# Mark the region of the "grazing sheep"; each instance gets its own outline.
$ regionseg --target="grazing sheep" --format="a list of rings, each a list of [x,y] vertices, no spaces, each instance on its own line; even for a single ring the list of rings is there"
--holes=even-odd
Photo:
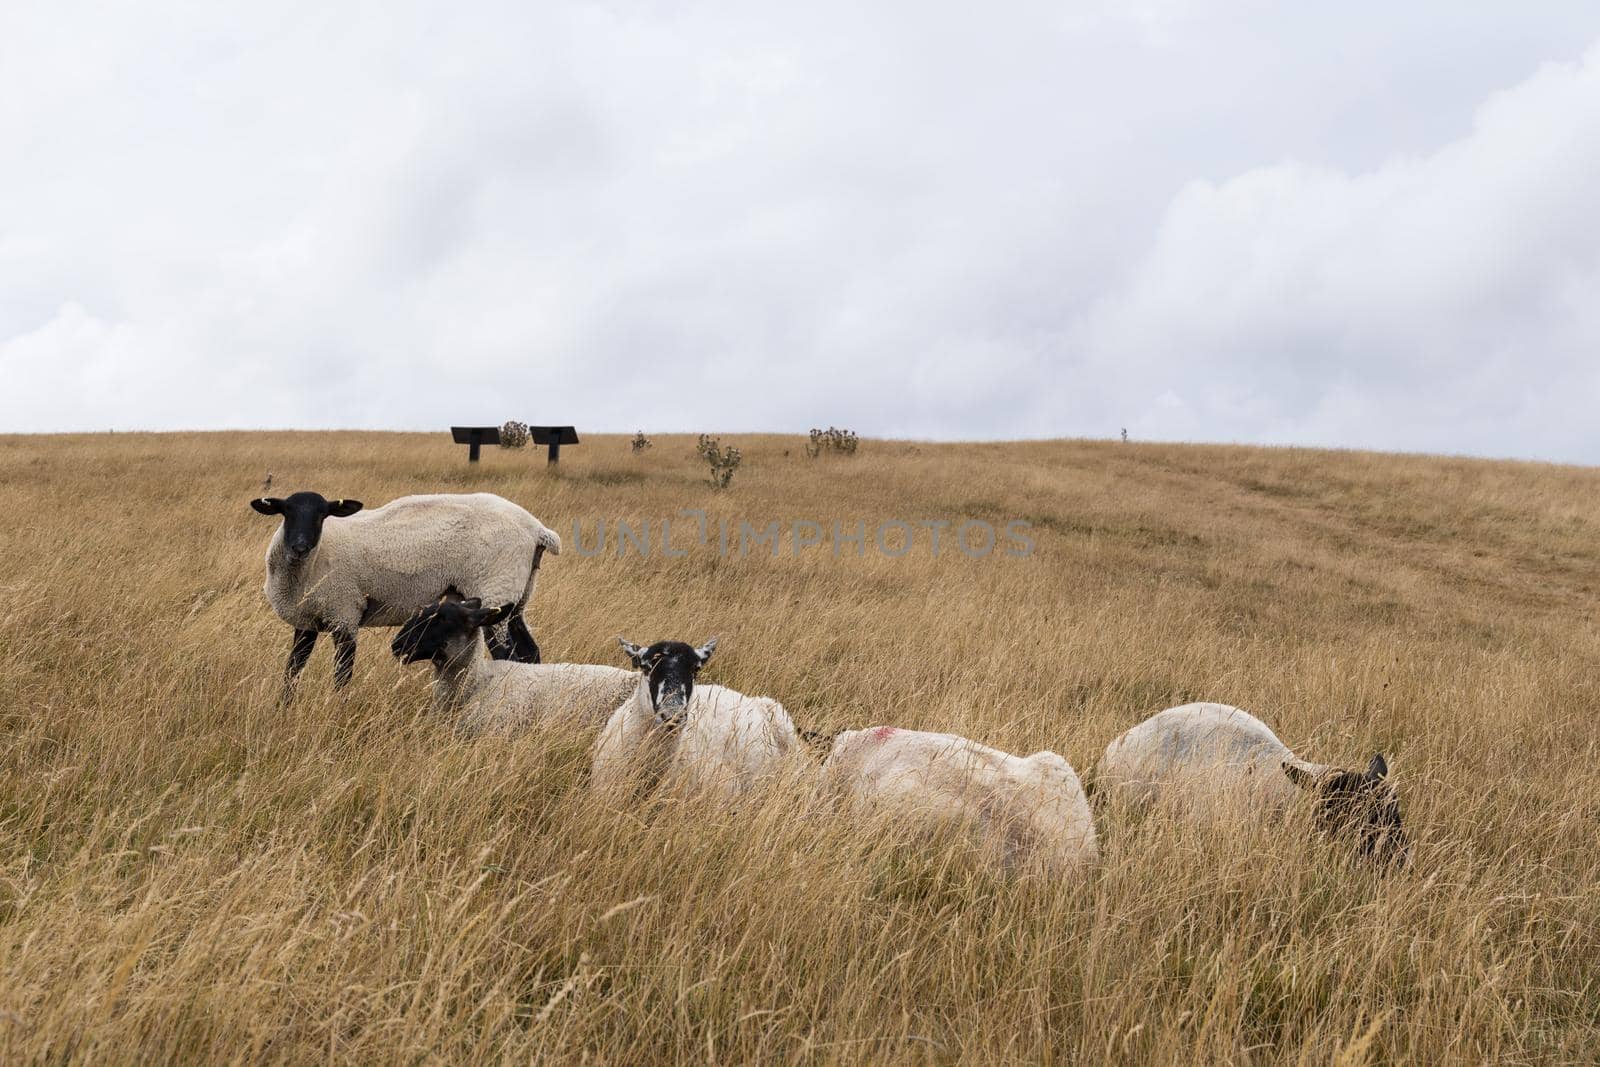
[[[1093,862],[1099,856],[1093,817],[1077,774],[1065,758],[1045,750],[1022,759],[959,736],[881,726],[839,733],[823,766],[825,788],[861,804],[888,808],[897,815],[931,825],[972,819],[983,837],[999,846],[1007,866],[1034,860],[1061,874]]]
[[[1162,711],[1120,735],[1107,747],[1096,774],[1095,785],[1133,802],[1163,801],[1191,814],[1277,813],[1289,808],[1303,791],[1315,796],[1317,820],[1321,829],[1356,838],[1362,855],[1384,861],[1406,861],[1409,855],[1397,797],[1384,755],[1375,755],[1364,772],[1309,763],[1296,757],[1263,722],[1238,708],[1215,703],[1193,703]]]
[[[434,666],[433,705],[436,712],[456,714],[459,729],[466,734],[511,730],[542,718],[565,716],[579,723],[601,725],[635,685],[632,672],[608,666],[569,663],[535,664],[486,659],[481,634],[511,614],[514,604],[486,610],[476,598],[459,601],[450,598],[426,607],[402,626],[391,644],[391,652],[405,664],[428,661]]]
[[[491,632],[490,647],[496,658],[537,663],[540,652],[521,614],[532,594],[543,552],[560,553],[559,537],[522,508],[494,494],[408,495],[369,512],[356,500],[328,500],[313,492],[298,492],[286,498],[261,498],[250,502],[256,512],[283,517],[268,547],[265,592],[276,613],[296,630],[286,668],[283,695],[287,699],[321,632],[331,630],[336,645],[334,686],[346,685],[353,670],[358,629],[363,626],[399,626],[448,591],[497,605],[513,604],[506,641]]]
[[[634,694],[617,708],[599,736],[594,751],[592,783],[600,791],[624,796],[640,783],[670,778],[725,799],[736,799],[798,747],[799,740],[786,710],[773,699],[750,697],[717,685],[696,686],[695,678],[716,647],[715,637],[698,648],[671,640],[642,648],[619,637],[618,641],[639,672]]]

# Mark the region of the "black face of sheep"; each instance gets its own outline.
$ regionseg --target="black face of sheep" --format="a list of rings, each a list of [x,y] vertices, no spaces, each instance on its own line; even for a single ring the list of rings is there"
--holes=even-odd
[[[643,672],[657,722],[670,731],[681,727],[685,720],[697,673],[708,661],[718,642],[715,636],[698,648],[676,641],[663,641],[644,649],[618,636],[619,643],[634,665]]]
[[[505,605],[498,609],[483,609],[477,597],[465,600],[445,600],[422,609],[402,626],[391,644],[391,652],[405,664],[436,660],[450,655],[452,648],[459,648],[460,640],[481,628],[498,623],[515,609],[515,605]]]
[[[363,506],[360,501],[347,499],[329,501],[315,492],[297,492],[286,498],[262,498],[251,501],[252,508],[263,515],[281,515],[283,519],[283,543],[291,561],[298,562],[305,559],[315,548],[320,539],[323,521],[329,517],[347,517],[360,511]]]
[[[1386,759],[1380,754],[1374,756],[1365,772],[1341,770],[1315,775],[1288,763],[1283,764],[1285,773],[1297,786],[1314,792],[1317,799],[1317,818],[1324,830],[1356,839],[1360,856],[1383,864],[1405,866],[1410,863],[1409,843],[1403,828],[1397,793],[1389,779]]]

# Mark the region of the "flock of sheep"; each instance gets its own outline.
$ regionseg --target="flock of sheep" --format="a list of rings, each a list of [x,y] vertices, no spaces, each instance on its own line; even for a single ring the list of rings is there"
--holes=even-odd
[[[735,800],[814,748],[826,751],[820,768],[825,794],[929,826],[957,821],[970,825],[1007,864],[1038,863],[1058,873],[1080,868],[1099,856],[1094,817],[1079,777],[1067,760],[1049,750],[1021,758],[955,735],[879,726],[827,736],[798,731],[780,702],[696,681],[717,645],[665,641],[643,647],[618,638],[633,670],[600,665],[544,662],[523,617],[544,553],[560,554],[560,538],[521,507],[491,493],[408,496],[367,512],[360,502],[305,493],[251,501],[255,511],[283,518],[268,547],[266,593],[278,615],[296,629],[283,687],[288,699],[321,631],[334,635],[336,687],[350,680],[360,626],[400,627],[391,649],[404,663],[431,663],[434,707],[468,733],[510,730],[558,717],[600,727],[592,753],[591,787],[622,797],[663,781]],[[1406,862],[1408,849],[1385,759],[1376,755],[1365,770],[1348,770],[1299,760],[1263,722],[1232,706],[1198,702],[1160,712],[1111,741],[1097,769],[1096,787],[1140,804],[1158,802],[1194,818],[1282,813],[1307,795],[1319,826],[1377,862]]]

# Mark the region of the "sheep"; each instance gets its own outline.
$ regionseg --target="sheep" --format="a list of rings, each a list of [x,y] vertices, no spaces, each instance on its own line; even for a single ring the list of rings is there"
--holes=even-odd
[[[358,628],[365,626],[399,626],[447,591],[496,605],[513,604],[506,641],[491,634],[491,650],[496,658],[537,663],[540,652],[521,614],[534,590],[542,553],[560,554],[560,538],[522,508],[494,494],[408,495],[369,512],[355,499],[328,500],[314,492],[297,492],[285,498],[258,498],[250,503],[255,512],[283,517],[268,547],[265,593],[276,613],[295,630],[284,678],[283,699],[287,701],[320,633],[331,630],[335,643],[335,689],[347,684],[353,672]]]
[[[514,603],[488,610],[477,597],[461,600],[446,598],[417,612],[397,633],[391,644],[392,654],[406,664],[428,661],[433,665],[433,708],[438,714],[454,714],[459,732],[469,735],[513,730],[535,720],[563,715],[580,724],[601,725],[635,685],[632,672],[609,666],[570,663],[538,664],[486,659],[481,635],[513,613]]]
[[[1097,769],[1095,786],[1136,805],[1159,801],[1189,815],[1210,818],[1283,813],[1305,792],[1315,796],[1317,824],[1322,831],[1355,838],[1361,855],[1382,862],[1408,862],[1409,848],[1401,822],[1397,792],[1389,778],[1388,760],[1381,754],[1374,755],[1365,772],[1309,763],[1297,757],[1264,722],[1236,707],[1215,703],[1192,703],[1164,710],[1123,733],[1108,745]]]
[[[1006,867],[1035,860],[1057,875],[1080,869],[1099,858],[1093,815],[1078,776],[1066,759],[1051,751],[1040,751],[1024,759],[956,735],[879,726],[839,733],[823,765],[824,791],[848,798],[857,805],[889,809],[897,818],[909,818],[923,827],[971,820],[983,838],[997,846]]]
[[[601,732],[593,750],[591,783],[598,792],[619,797],[631,792],[641,779],[651,782],[670,779],[723,800],[736,801],[799,747],[799,737],[785,709],[775,700],[748,696],[717,685],[696,686],[695,677],[709,660],[718,642],[714,637],[697,648],[679,641],[663,641],[644,648],[619,637],[618,641],[638,673],[635,692],[617,708]]]

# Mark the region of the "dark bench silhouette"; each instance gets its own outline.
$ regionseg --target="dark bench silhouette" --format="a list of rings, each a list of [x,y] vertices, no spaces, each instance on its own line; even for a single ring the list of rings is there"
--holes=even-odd
[[[534,443],[548,446],[547,463],[558,464],[560,445],[575,445],[581,442],[573,426],[530,426],[529,430]],[[451,428],[454,443],[469,445],[469,462],[479,462],[481,445],[498,445],[500,441],[500,427],[464,427],[456,426]]]
[[[453,443],[469,445],[469,462],[478,462],[480,457],[480,449],[483,444],[497,445],[499,441],[499,427],[452,427]]]
[[[529,426],[534,443],[548,445],[547,464],[558,464],[560,447],[564,444],[573,445],[580,443],[574,427],[570,426]]]

